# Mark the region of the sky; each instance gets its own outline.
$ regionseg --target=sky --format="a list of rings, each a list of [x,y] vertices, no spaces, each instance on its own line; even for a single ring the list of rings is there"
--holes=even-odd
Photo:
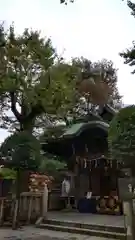
[[[68,4],[67,6],[59,4],[60,0],[34,0],[36,1],[28,0],[5,0],[1,1],[0,12],[0,20],[5,22],[6,26],[8,26],[13,22],[14,22],[17,33],[21,33],[25,28],[30,28],[38,30],[41,30],[42,35],[46,37],[51,37],[54,46],[59,54],[64,55],[65,59],[70,59],[72,57],[78,57],[82,56],[94,61],[105,58],[113,61],[115,66],[118,70],[118,86],[120,93],[123,97],[124,104],[135,104],[135,75],[131,75],[132,68],[123,64],[123,60],[119,55],[119,53],[127,48],[132,46],[132,41],[135,40],[135,33],[134,31],[135,19],[130,15],[130,11],[126,4],[126,0],[124,2],[121,0],[75,0],[75,4]],[[0,142],[9,134],[4,130],[0,130]]]

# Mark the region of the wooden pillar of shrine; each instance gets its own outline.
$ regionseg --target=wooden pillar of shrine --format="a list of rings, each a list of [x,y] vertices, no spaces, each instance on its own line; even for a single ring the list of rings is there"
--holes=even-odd
[[[75,197],[77,201],[81,198],[85,196],[88,191],[90,191],[89,187],[90,183],[88,182],[90,182],[90,178],[88,174],[86,174],[85,170],[84,172],[84,167],[82,163],[83,159],[82,159],[78,156],[77,155],[76,159],[74,171],[75,173]]]
[[[78,161],[78,157],[75,158],[74,171],[75,175],[74,176],[74,187],[75,185],[74,193],[76,205],[76,208],[79,200],[80,183],[79,168]]]

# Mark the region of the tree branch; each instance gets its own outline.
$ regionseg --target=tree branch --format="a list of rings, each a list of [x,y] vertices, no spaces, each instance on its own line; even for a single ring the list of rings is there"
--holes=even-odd
[[[17,103],[15,92],[10,92],[11,104],[11,109],[16,118],[20,123],[21,119],[21,115],[18,111],[16,107],[16,101]]]

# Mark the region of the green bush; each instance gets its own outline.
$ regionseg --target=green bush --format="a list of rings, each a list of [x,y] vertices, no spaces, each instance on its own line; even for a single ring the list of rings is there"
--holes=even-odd
[[[119,111],[113,119],[110,125],[108,136],[108,139],[109,147],[112,159],[121,162],[127,167],[131,167],[135,166],[135,106],[132,105],[124,108]]]

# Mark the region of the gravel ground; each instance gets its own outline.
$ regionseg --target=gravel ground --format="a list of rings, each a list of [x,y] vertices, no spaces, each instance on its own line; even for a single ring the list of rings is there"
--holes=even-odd
[[[39,229],[31,226],[29,227],[25,227],[19,230],[13,230],[5,228],[0,228],[0,240],[108,240],[104,238],[93,237],[90,237],[85,235],[81,235],[68,233],[53,231],[43,229]]]

